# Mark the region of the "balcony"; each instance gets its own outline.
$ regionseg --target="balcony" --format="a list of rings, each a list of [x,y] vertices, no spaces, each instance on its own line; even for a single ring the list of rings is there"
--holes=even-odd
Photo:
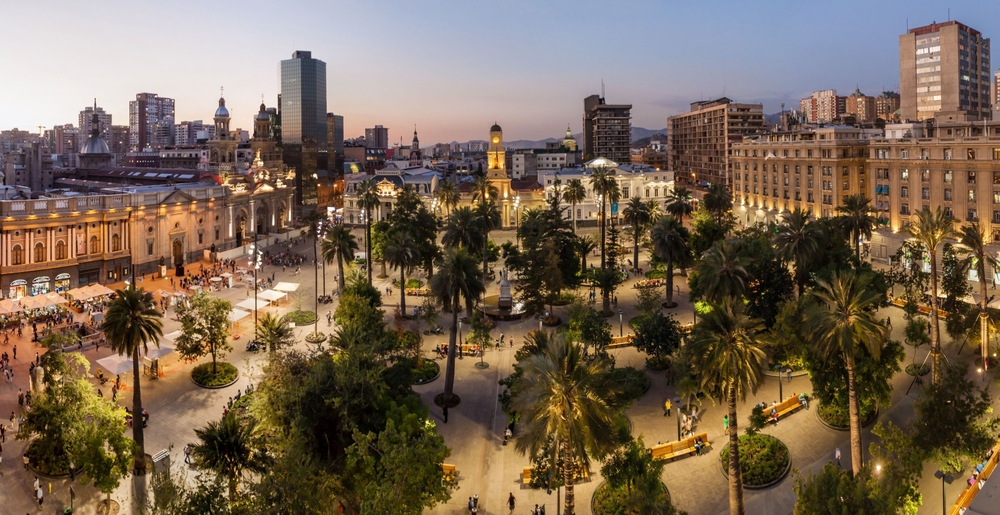
[[[65,214],[95,210],[123,209],[131,205],[130,195],[100,195],[94,196],[63,198],[23,200],[10,200],[0,201],[0,216],[12,217],[46,216],[56,214]]]

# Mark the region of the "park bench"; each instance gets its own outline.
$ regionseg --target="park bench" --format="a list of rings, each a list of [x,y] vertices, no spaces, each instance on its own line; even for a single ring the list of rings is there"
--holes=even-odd
[[[442,467],[444,478],[447,480],[451,480],[457,477],[457,470],[456,465],[452,464],[448,464],[442,463]]]
[[[606,347],[610,349],[631,346],[634,336],[633,334],[617,337],[613,337],[611,343]]]
[[[779,420],[780,419],[789,414],[802,407],[802,405],[799,400],[798,395],[793,395],[775,406],[774,408],[777,412]],[[770,410],[765,410],[765,415],[767,415],[770,421]]]
[[[465,355],[474,357],[479,355],[481,349],[476,345],[464,344],[461,345],[462,353]]]
[[[577,462],[577,466],[574,475],[574,480],[579,481],[589,480],[589,471],[585,465],[581,462]],[[533,467],[524,467],[522,471],[522,484],[526,485],[530,485],[533,475]]]
[[[670,442],[653,446],[651,449],[653,459],[669,460],[678,457],[684,456],[695,452],[695,441],[700,437],[706,448],[711,446],[706,432],[693,435],[678,441]]]

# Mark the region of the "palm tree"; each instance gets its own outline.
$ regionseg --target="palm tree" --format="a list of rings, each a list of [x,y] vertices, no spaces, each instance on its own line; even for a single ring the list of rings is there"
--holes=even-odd
[[[777,228],[777,233],[773,239],[773,243],[780,256],[784,259],[795,262],[795,277],[798,289],[798,296],[802,297],[807,278],[805,273],[806,269],[806,263],[818,247],[820,235],[817,226],[810,222],[808,212],[797,208],[783,216],[783,221]]]
[[[412,270],[419,261],[418,250],[413,240],[409,235],[399,231],[394,231],[389,237],[384,250],[386,261],[400,272],[400,314],[405,317],[406,313],[405,296],[406,282],[406,273]]]
[[[940,377],[941,367],[941,351],[938,307],[939,303],[938,294],[938,283],[936,254],[938,246],[946,240],[954,236],[953,221],[939,206],[932,212],[926,207],[917,213],[917,221],[908,225],[909,234],[920,243],[929,251],[931,271],[931,326],[932,380],[936,385]]]
[[[447,212],[447,216],[450,216],[452,209],[457,206],[461,199],[461,195],[454,183],[445,181],[438,184],[438,188],[435,194],[435,197],[442,206],[446,208]]]
[[[321,245],[321,255],[326,263],[331,263],[336,260],[338,267],[338,275],[339,291],[343,290],[345,285],[344,268],[344,263],[345,259],[353,259],[359,247],[355,237],[346,226],[339,224],[328,231]]]
[[[445,228],[445,232],[442,238],[442,244],[446,247],[450,248],[461,247],[466,249],[470,254],[478,253],[483,238],[481,232],[481,227],[476,213],[470,206],[463,206],[451,213]]]
[[[115,291],[117,298],[110,303],[101,329],[105,334],[112,350],[117,354],[130,356],[133,361],[133,412],[140,418],[143,410],[142,406],[140,382],[140,350],[144,355],[148,350],[148,344],[152,343],[159,347],[159,340],[162,336],[162,313],[156,310],[152,294],[141,288],[136,289],[134,281],[127,288]],[[144,474],[146,465],[142,423],[138,421],[133,426],[133,439],[136,443],[134,463],[134,470],[137,475]]]
[[[732,209],[732,197],[726,185],[719,183],[715,183],[709,186],[708,190],[704,196],[704,205],[706,210],[714,215],[716,222],[721,224],[722,218],[725,214]]]
[[[521,415],[522,433],[516,441],[515,448],[536,458],[550,442],[554,444],[553,466],[560,459],[565,489],[565,515],[573,515],[575,511],[574,471],[578,462],[589,463],[588,450],[599,453],[611,449],[616,443],[615,424],[616,412],[609,402],[615,392],[607,378],[613,365],[608,357],[596,356],[585,360],[581,345],[568,339],[564,333],[539,339],[541,344],[536,353],[526,358],[521,366],[523,373],[522,379],[512,389],[511,407]]]
[[[366,233],[365,241],[366,249],[366,253],[365,258],[368,284],[372,283],[371,235],[371,230],[372,220],[375,216],[374,210],[380,205],[375,178],[362,180],[357,186],[358,199],[357,204],[360,209],[364,210],[365,215]]]
[[[634,268],[639,269],[639,244],[642,237],[652,221],[648,206],[649,205],[637,196],[631,198],[628,203],[623,212],[624,221],[632,226],[632,233],[634,241]]]
[[[192,454],[198,466],[214,471],[218,475],[227,477],[228,482],[229,502],[234,503],[239,492],[239,481],[245,471],[262,473],[266,471],[263,461],[255,449],[257,437],[256,432],[256,422],[254,417],[238,417],[231,411],[219,421],[210,421],[206,427],[194,430],[201,443],[192,447]]]
[[[313,239],[314,261],[314,279],[315,291],[319,291],[319,280],[318,272],[319,268],[318,251],[318,243],[325,219],[324,215],[320,213],[317,209],[313,209],[311,212],[304,216],[304,221],[308,224],[309,236]],[[314,295],[314,313],[316,318],[314,325],[314,333],[318,333],[318,313],[319,295]],[[325,296],[325,272],[324,275],[324,284],[323,293]]]
[[[481,297],[485,291],[482,274],[474,257],[464,247],[448,248],[437,261],[437,273],[429,280],[432,294],[452,313],[452,325],[450,329],[448,356],[443,403],[446,407],[451,404],[454,386],[456,345],[458,324],[458,316],[463,300],[468,314],[472,311],[473,302]]]
[[[481,204],[495,200],[498,196],[498,190],[490,181],[486,176],[477,176],[472,183],[473,201]]]
[[[294,330],[284,318],[270,313],[266,313],[259,318],[257,326],[257,339],[263,343],[270,353],[274,353],[277,349],[290,346],[295,342]]]
[[[690,234],[680,221],[673,217],[663,217],[652,227],[651,236],[654,252],[658,258],[666,262],[667,266],[665,275],[666,283],[666,306],[675,308],[676,304],[673,300],[673,275],[674,263],[683,262],[690,251],[687,244]]]
[[[606,254],[605,250],[607,217],[607,204],[617,202],[620,198],[620,190],[615,177],[615,170],[603,167],[599,167],[594,170],[591,175],[590,182],[595,195],[599,195],[601,199],[600,232],[601,266],[602,269],[606,267]]]
[[[573,228],[574,233],[577,231],[576,205],[583,202],[586,198],[586,189],[581,179],[570,179],[567,183],[564,191],[563,192],[563,200],[571,205]]]
[[[664,211],[659,201],[651,199],[646,202],[648,210],[650,214],[650,224],[654,223],[664,216]]]
[[[870,204],[870,200],[864,194],[845,196],[842,205],[837,207],[836,211],[840,213],[840,223],[847,236],[853,239],[853,245],[856,251],[856,257],[860,260],[860,239],[863,234],[869,240],[872,236],[872,231],[877,225],[877,221],[873,214],[873,210]]]
[[[674,188],[670,195],[666,198],[666,211],[676,217],[679,221],[683,221],[683,217],[690,214],[693,210],[692,206],[690,205],[689,200],[692,194],[690,190],[682,186]]]
[[[497,205],[491,198],[488,201],[479,203],[475,209],[477,220],[482,237],[482,245],[481,250],[482,254],[483,276],[485,279],[488,269],[489,245],[489,235],[491,231],[498,229],[501,225],[501,214]]]
[[[990,255],[985,248],[988,240],[986,229],[980,225],[977,220],[960,228],[959,237],[962,247],[962,252],[975,258],[975,265],[980,285],[980,323],[981,353],[986,361],[988,351],[988,329],[987,324],[988,320],[987,309],[988,300],[987,295],[986,270],[987,263],[996,271],[998,264],[997,260]]]
[[[715,302],[720,302],[726,297],[741,298],[749,281],[749,275],[745,268],[749,263],[749,259],[741,254],[736,244],[729,241],[717,241],[704,255],[698,266],[698,273],[706,299]]]
[[[872,278],[870,273],[858,274],[851,270],[835,272],[830,281],[818,280],[816,289],[811,293],[817,303],[809,308],[806,319],[812,333],[816,335],[819,348],[827,358],[839,357],[843,359],[848,375],[848,388],[852,467],[855,476],[862,470],[861,425],[855,375],[855,357],[863,345],[872,356],[877,359],[887,335],[886,329],[874,316],[881,294],[873,289],[867,289]]]
[[[756,338],[756,334],[763,330],[763,323],[757,319],[751,319],[745,312],[745,304],[740,298],[724,297],[720,302],[712,304],[712,309],[701,317],[688,343],[688,350],[692,367],[697,371],[702,390],[727,403],[729,426],[729,482],[730,514],[735,515],[744,515],[743,485],[739,454],[737,400],[745,401],[748,393],[755,393],[761,383],[765,353]]]
[[[587,255],[593,252],[597,248],[598,242],[592,237],[588,235],[580,237],[577,241],[577,248],[582,260],[582,268],[581,269],[583,273],[587,273]]]

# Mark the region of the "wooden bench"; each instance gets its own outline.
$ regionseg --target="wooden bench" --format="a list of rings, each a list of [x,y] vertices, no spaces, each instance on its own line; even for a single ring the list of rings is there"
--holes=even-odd
[[[444,464],[443,462],[442,467],[443,473],[445,480],[454,480],[457,476],[457,470],[456,465],[452,464]]]
[[[479,346],[466,344],[461,345],[462,353],[466,355],[475,357],[479,355],[480,350]]]
[[[574,473],[574,480],[589,480],[590,478],[588,468],[581,462],[576,462],[577,467]],[[522,484],[526,485],[530,485],[533,475],[533,467],[524,467],[522,471]]]
[[[606,347],[610,349],[625,347],[632,345],[633,341],[634,335],[630,334],[625,336],[617,337],[613,337],[611,343]]]
[[[793,395],[775,406],[774,408],[777,412],[778,420],[802,407],[802,405],[797,395]],[[769,409],[764,412],[770,422],[771,419]]]
[[[664,460],[669,460],[678,457],[684,456],[695,452],[695,441],[700,438],[706,448],[711,446],[706,432],[693,435],[678,441],[670,442],[653,446],[651,449],[653,459]]]

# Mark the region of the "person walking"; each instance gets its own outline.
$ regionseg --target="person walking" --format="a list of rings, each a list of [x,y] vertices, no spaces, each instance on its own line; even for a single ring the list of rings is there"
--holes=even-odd
[[[791,382],[792,378],[792,371],[791,367],[786,367],[787,381],[790,382]]]
[[[39,485],[36,489],[36,494],[39,507],[40,506],[42,506],[43,502],[43,491],[42,489]]]
[[[724,423],[724,433],[728,433],[729,427],[729,421],[728,414],[724,416],[723,425]]]
[[[191,448],[190,444],[186,444],[183,450],[185,458],[184,459],[185,464],[191,464]]]
[[[838,467],[841,467],[841,452],[838,446],[837,448],[836,446],[834,454],[835,461]]]
[[[514,497],[512,492],[510,492],[507,502],[509,509],[511,513],[514,511],[515,507],[515,497]]]
[[[670,399],[667,399],[664,404],[664,416],[667,417],[671,416],[672,403],[671,403]]]

